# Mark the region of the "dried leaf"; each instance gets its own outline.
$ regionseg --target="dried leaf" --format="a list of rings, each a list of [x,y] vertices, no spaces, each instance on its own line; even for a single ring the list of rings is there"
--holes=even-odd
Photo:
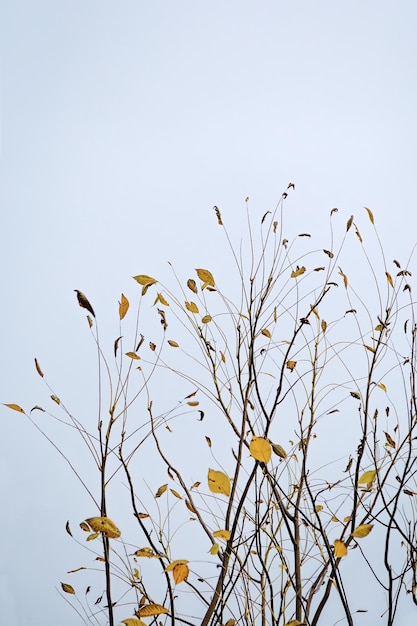
[[[292,360],[288,360],[286,364],[286,368],[292,371],[294,370],[297,364],[297,361]]]
[[[25,413],[25,412],[19,405],[11,403],[12,404],[7,404],[7,403],[3,405],[13,410],[23,413]]]
[[[372,212],[369,208],[365,207],[364,207],[368,214],[370,220],[373,225],[374,223],[374,217]]]
[[[356,528],[354,530],[351,534],[352,537],[359,538],[363,538],[367,536],[372,530],[373,526],[372,524],[364,524],[360,525]]]
[[[212,319],[213,318],[209,315],[205,315],[202,319],[201,322],[204,324],[209,323]]]
[[[61,586],[64,592],[67,593],[71,594],[75,594],[75,590],[74,589],[70,584],[64,583],[61,582]]]
[[[396,447],[395,441],[392,438],[389,433],[384,431],[384,432],[386,439],[386,446],[391,447],[395,449]]]
[[[295,278],[303,274],[306,270],[305,266],[300,266],[302,267],[297,266],[295,270],[291,272],[291,278]]]
[[[176,564],[173,570],[173,576],[175,583],[175,584],[179,584],[188,578],[189,572],[189,568],[186,562],[181,562]]]
[[[156,349],[156,344],[154,344],[154,343],[150,341],[149,344],[149,349],[150,347],[151,351],[155,351]]]
[[[387,391],[387,389],[385,385],[386,384],[380,383],[376,385],[378,386],[377,387],[381,389],[385,392]]]
[[[343,278],[345,288],[347,289],[348,285],[348,281],[347,277],[344,273],[340,267],[339,268],[339,276],[340,274]]]
[[[50,396],[53,401],[57,404],[60,405],[60,400],[57,396],[52,394],[51,396]]]
[[[202,282],[203,284],[201,288],[202,288],[203,291],[205,287],[209,286],[213,287],[215,286],[215,282],[213,276],[209,270],[203,269],[196,269],[197,274],[199,278]]]
[[[155,495],[155,498],[158,498],[165,493],[168,487],[168,484],[164,484],[159,487]]]
[[[156,298],[154,302],[154,305],[159,302],[163,305],[166,306],[170,306],[170,305],[167,301],[163,295],[163,294],[158,292]]]
[[[134,554],[134,556],[146,558],[153,558],[156,556],[152,549],[149,547],[143,547],[145,548],[138,549]]]
[[[86,539],[87,543],[89,541],[92,541],[96,539],[100,536],[100,534],[99,532],[96,532],[89,534]]]
[[[161,605],[155,604],[149,604],[142,607],[134,613],[139,617],[149,617],[162,614],[167,614],[169,610]]]
[[[324,320],[322,320],[321,323],[321,328],[323,333],[325,333],[327,328],[327,322]]]
[[[34,360],[36,369],[38,374],[42,377],[44,377],[44,375],[42,371],[36,358]]]
[[[195,509],[192,505],[190,501],[187,499],[186,498],[185,503],[187,508],[191,513],[196,514],[196,510]]]
[[[287,458],[287,454],[283,447],[278,444],[276,444],[272,443],[272,449],[274,453],[278,456],[283,459],[285,459]]]
[[[179,346],[179,345],[176,341],[172,340],[168,340],[167,343],[172,347],[178,348]]]
[[[66,524],[66,531],[71,537],[73,536],[70,528],[69,521],[69,519]]]
[[[82,292],[78,290],[73,290],[76,292],[79,305],[81,307],[87,310],[91,313],[94,318],[95,314],[93,309],[91,305],[86,297]]]
[[[210,552],[211,555],[217,555],[219,551],[220,547],[219,544],[215,543],[211,546],[209,553]]]
[[[182,497],[176,490],[172,489],[170,489],[171,492],[176,498],[181,499],[182,499]]]
[[[252,457],[261,462],[268,463],[270,460],[272,452],[272,447],[269,441],[263,438],[253,436],[251,441],[249,450]]]
[[[368,345],[364,344],[364,347],[369,351],[373,353],[377,352],[376,351],[375,348],[372,347]]]
[[[213,536],[217,538],[224,539],[222,540],[228,541],[230,538],[230,531],[228,530],[219,530],[213,532]]]
[[[333,258],[334,257],[334,253],[328,250],[324,249],[323,250],[323,251],[327,256],[328,254],[329,258]]]
[[[123,293],[121,295],[121,300],[119,303],[119,319],[122,320],[125,316],[129,308],[129,302],[127,298],[125,297]]]
[[[337,558],[341,558],[347,555],[348,551],[346,545],[343,541],[336,539],[334,542],[334,549],[335,557]]]
[[[216,206],[213,207],[213,208],[216,214],[216,215],[218,222],[219,225],[223,225],[221,214],[219,208]]]
[[[390,273],[386,271],[385,273],[387,278],[388,282],[393,289],[394,287],[394,285],[392,277]]]
[[[185,305],[186,309],[193,313],[198,314],[199,312],[198,306],[193,302],[185,302]]]
[[[124,354],[126,355],[126,356],[134,360],[139,360],[142,358],[134,352],[128,352]]]
[[[212,446],[212,443],[210,437],[206,436],[205,437],[206,441],[209,448],[213,447]]]
[[[195,407],[199,405],[199,401],[191,401],[187,402],[187,406],[188,405],[192,407]]]
[[[188,279],[187,281],[187,285],[190,290],[194,293],[197,294],[198,292],[197,285],[196,287],[196,282],[192,279]]]
[[[146,623],[139,619],[135,618],[127,618],[120,623],[125,624],[125,626],[147,626]]]
[[[348,221],[346,227],[346,231],[350,231],[349,230],[353,222],[354,217],[352,214]]]
[[[267,329],[263,329],[262,328],[261,333],[268,338],[271,338],[271,332]]]
[[[87,518],[85,521],[90,527],[93,531],[103,533],[103,535],[109,538],[117,538],[121,536],[121,532],[110,518],[103,516],[105,517],[97,517]]]
[[[226,496],[230,496],[230,479],[225,473],[211,469],[209,469],[208,474],[208,486],[211,491],[215,493],[219,493]]]
[[[188,562],[188,560],[180,559],[181,560],[176,560],[171,562],[165,569],[165,572],[172,572],[176,566],[176,565],[181,564],[187,564]]]

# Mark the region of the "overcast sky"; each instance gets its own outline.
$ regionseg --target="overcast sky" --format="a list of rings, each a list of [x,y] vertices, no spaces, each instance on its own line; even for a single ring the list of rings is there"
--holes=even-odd
[[[212,207],[218,205],[231,228],[243,218],[246,196],[259,216],[274,207],[290,181],[297,185],[290,201],[294,231],[321,232],[332,207],[338,207],[344,221],[353,213],[366,222],[363,206],[371,207],[389,259],[395,256],[405,262],[416,240],[417,64],[417,4],[409,1],[262,1],[232,0],[199,1],[17,0],[1,3],[1,234],[2,351],[1,402],[16,402],[28,410],[46,396],[32,364],[36,355],[51,381],[88,404],[88,367],[95,357],[73,290],[82,289],[93,303],[105,337],[113,338],[119,293],[132,291],[132,274],[168,275],[167,260],[181,269],[222,265]],[[0,459],[0,494],[3,505],[0,538],[0,599],[2,623],[17,626],[31,622],[49,626],[77,624],[74,614],[53,589],[72,565],[64,529],[67,518],[83,519],[85,500],[62,461],[22,416],[1,407],[3,443]]]

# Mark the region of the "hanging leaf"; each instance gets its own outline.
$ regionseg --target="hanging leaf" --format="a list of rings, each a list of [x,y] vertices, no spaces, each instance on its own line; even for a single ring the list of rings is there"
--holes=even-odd
[[[134,360],[139,360],[142,358],[134,352],[128,352],[124,354],[126,355],[126,356]]]
[[[334,551],[336,558],[341,558],[347,555],[348,551],[348,550],[344,542],[340,540],[336,539],[334,542]]]
[[[172,347],[178,348],[179,346],[179,345],[176,341],[170,340],[168,340],[167,343]]]
[[[125,297],[123,293],[121,295],[121,300],[119,303],[119,319],[122,320],[125,316],[129,308],[129,302],[127,298]]]
[[[42,371],[36,358],[34,360],[36,369],[38,374],[42,377],[44,377],[44,375]]]
[[[176,490],[172,489],[170,489],[171,492],[176,498],[181,499],[182,499],[182,497]]]
[[[325,333],[327,328],[327,322],[324,320],[322,320],[321,323],[321,328],[323,333]]]
[[[191,513],[196,514],[196,510],[195,509],[191,503],[187,498],[185,501],[185,503],[187,508]]]
[[[364,347],[369,351],[373,353],[377,352],[376,351],[375,348],[372,347],[368,345],[364,344]]]
[[[67,593],[71,594],[75,594],[75,590],[74,589],[70,584],[64,583],[61,582],[61,586],[64,592]]]
[[[216,215],[218,222],[219,225],[223,225],[221,214],[219,208],[216,206],[213,207],[213,208],[216,214]]]
[[[197,294],[198,292],[197,286],[195,281],[192,279],[188,279],[187,281],[187,285],[190,290],[194,293]]]
[[[215,493],[219,493],[226,496],[230,496],[230,480],[228,476],[222,472],[211,469],[209,469],[208,474],[208,485],[210,490]]]
[[[363,243],[363,240],[358,229],[355,224],[355,233],[357,236],[360,242]]]
[[[205,287],[210,286],[214,288],[215,284],[213,276],[210,271],[209,271],[205,269],[196,269],[197,274],[199,278],[203,283],[202,288],[203,291]]]
[[[60,400],[56,395],[52,395],[50,396],[53,401],[57,404],[60,405]]]
[[[305,623],[300,621],[296,619],[297,620],[292,620],[290,621],[283,625],[285,626],[304,626]]]
[[[349,230],[353,222],[354,217],[352,214],[348,221],[346,227],[346,231],[350,231]]]
[[[390,273],[386,271],[385,273],[387,278],[388,282],[393,289],[394,287],[394,285],[392,277]]]
[[[315,505],[315,510],[316,512],[320,512],[322,511],[324,507],[321,505]]]
[[[155,604],[149,604],[142,607],[134,613],[139,617],[149,617],[162,614],[167,614],[169,610],[161,605]]]
[[[210,437],[206,436],[205,437],[206,441],[209,448],[213,447],[212,446],[212,443]]]
[[[285,459],[287,458],[287,454],[283,447],[278,444],[276,444],[272,443],[272,449],[274,453],[278,456],[283,459]]]
[[[209,323],[212,319],[213,318],[209,315],[205,315],[202,319],[201,322],[204,324]]]
[[[187,564],[188,562],[188,560],[180,559],[181,560],[176,560],[171,562],[165,569],[165,572],[172,572],[177,564]]]
[[[121,536],[121,532],[110,518],[106,517],[93,517],[91,518],[87,518],[85,521],[90,527],[93,531],[103,533],[103,535],[109,538],[117,538]]]
[[[215,543],[214,543],[210,549],[210,551],[209,551],[211,555],[217,555],[219,551],[220,547],[219,544]]]
[[[139,619],[135,618],[127,618],[120,623],[125,624],[125,626],[147,626],[146,623]]]
[[[223,539],[227,542],[230,538],[230,531],[228,530],[219,530],[214,532],[213,531],[213,536],[217,538]]]
[[[272,447],[270,443],[266,439],[254,436],[253,435],[250,445],[250,455],[258,461],[268,463],[270,460],[272,452]]]
[[[396,447],[395,441],[392,438],[389,433],[384,431],[384,432],[386,439],[386,446],[391,447],[395,449]]]
[[[81,522],[79,525],[81,529],[85,532],[90,532],[91,529],[90,528],[86,522]]]
[[[288,360],[286,364],[286,368],[292,371],[294,370],[297,364],[297,361],[292,360]]]
[[[368,214],[370,220],[373,225],[374,223],[374,217],[372,212],[369,208],[365,207],[364,207]]]
[[[267,329],[263,329],[262,328],[261,333],[268,338],[271,338],[271,332]]]
[[[340,267],[339,268],[339,276],[340,274],[343,278],[345,289],[347,289],[348,285],[348,279],[346,275],[344,273]]]
[[[152,549],[149,547],[143,547],[145,548],[138,549],[134,554],[134,556],[146,558],[153,558],[156,556]]]
[[[185,305],[186,309],[193,313],[198,314],[199,312],[198,306],[193,302],[185,302]]]
[[[235,626],[236,622],[234,619],[230,619],[223,625],[226,626]]]
[[[77,299],[80,307],[85,309],[89,311],[94,318],[95,314],[93,309],[91,305],[86,297],[82,292],[78,290],[73,290],[75,291],[77,295]]]
[[[15,404],[11,403],[13,404],[5,404],[3,405],[13,410],[23,413],[25,413],[25,412],[19,405]]]
[[[370,470],[363,473],[358,480],[358,485],[364,484],[368,485],[373,483],[375,479],[377,474],[376,470]]]
[[[168,484],[163,484],[165,485],[160,486],[157,491],[155,495],[155,498],[158,498],[165,493],[168,487]]]
[[[220,351],[221,359],[224,364],[226,362],[226,358],[223,352]]]
[[[91,534],[87,536],[86,541],[91,541],[97,539],[100,535],[99,531],[94,533],[91,533]]]
[[[163,294],[158,292],[156,298],[154,302],[154,305],[158,303],[159,301],[162,305],[166,306],[170,306],[170,305],[164,297]]]
[[[192,407],[195,407],[199,405],[199,401],[191,401],[187,402],[187,406],[188,405]]]
[[[327,256],[328,254],[329,258],[333,258],[334,257],[334,253],[328,250],[324,249],[323,250],[323,251]]]
[[[201,482],[197,481],[198,482],[193,483],[193,485],[191,485],[190,490],[198,488],[200,486]]]
[[[179,562],[174,567],[172,572],[175,583],[175,584],[179,584],[188,578],[189,572],[189,568],[187,564],[187,562]]]
[[[142,287],[142,295],[143,297],[146,293],[149,287],[158,282],[157,281],[157,280],[149,276],[145,275],[136,275],[138,276],[133,276],[134,280],[139,283]]]
[[[66,524],[66,531],[71,537],[73,536],[70,528],[69,519]]]
[[[370,524],[362,524],[357,527],[351,534],[352,537],[359,538],[363,538],[367,536],[372,530],[374,525]]]
[[[306,270],[305,266],[300,266],[302,267],[297,266],[295,270],[291,272],[291,278],[295,278],[303,274]]]
[[[381,389],[385,392],[387,391],[387,389],[385,385],[386,384],[380,383],[376,385],[378,386],[377,387]]]

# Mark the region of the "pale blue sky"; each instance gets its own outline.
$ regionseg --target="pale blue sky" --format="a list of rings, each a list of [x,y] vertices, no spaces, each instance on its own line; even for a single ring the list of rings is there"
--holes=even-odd
[[[240,221],[246,195],[259,215],[274,207],[290,180],[297,185],[292,200],[294,231],[322,232],[330,209],[337,206],[343,215],[360,214],[365,206],[372,208],[389,259],[400,256],[404,263],[416,240],[415,193],[417,131],[417,4],[409,1],[293,2],[232,0],[209,2],[174,0],[143,2],[15,0],[3,3],[1,14],[1,231],[2,355],[1,402],[19,402],[26,410],[39,403],[43,392],[32,363],[36,355],[53,383],[67,389],[74,399],[89,392],[85,364],[95,362],[72,289],[82,289],[94,304],[105,338],[114,338],[114,314],[120,292],[131,290],[132,274],[143,273],[167,276],[166,261],[171,259],[179,269],[220,265],[212,207],[217,204],[230,224]],[[67,494],[77,487],[51,449],[19,415],[1,409],[3,441],[0,463],[0,493],[6,512],[0,535],[0,601],[3,621],[10,626],[22,626],[28,620],[48,626],[77,624],[74,614],[52,589],[72,565],[64,531],[65,520],[84,516],[82,495],[73,504]]]

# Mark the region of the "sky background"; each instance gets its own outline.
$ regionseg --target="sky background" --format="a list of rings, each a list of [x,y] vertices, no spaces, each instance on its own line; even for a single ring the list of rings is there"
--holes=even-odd
[[[78,1],[16,0],[1,4],[1,291],[2,295],[1,338],[2,351],[1,402],[16,402],[28,410],[46,398],[32,362],[37,356],[51,383],[88,408],[95,379],[91,372],[96,360],[84,318],[76,304],[74,288],[85,291],[97,312],[104,339],[110,347],[117,332],[117,304],[121,292],[133,292],[132,274],[146,273],[169,280],[168,260],[180,271],[197,267],[225,269],[212,207],[217,204],[231,230],[238,232],[248,195],[251,208],[258,215],[273,209],[290,181],[297,185],[291,197],[291,224],[295,232],[323,233],[330,209],[338,206],[341,223],[355,213],[359,225],[367,220],[363,207],[371,207],[389,260],[395,257],[405,263],[416,240],[415,182],[417,158],[417,4],[407,1],[259,1]],[[0,465],[0,495],[3,506],[0,537],[0,603],[3,623],[14,626],[32,623],[71,625],[77,623],[73,612],[53,589],[73,564],[64,529],[67,518],[83,520],[87,501],[57,455],[23,417],[3,407]]]

